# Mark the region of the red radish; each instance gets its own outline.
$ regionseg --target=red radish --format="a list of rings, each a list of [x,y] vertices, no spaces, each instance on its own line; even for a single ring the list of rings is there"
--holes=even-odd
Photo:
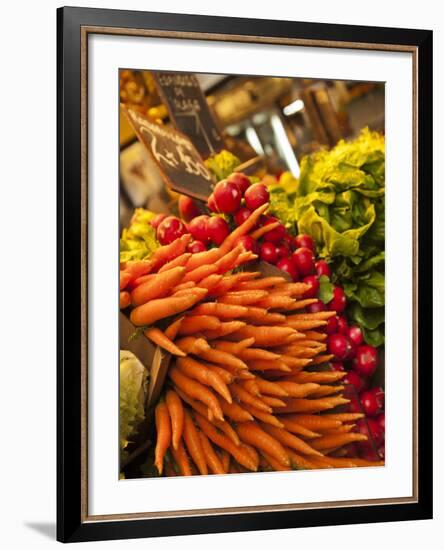
[[[290,252],[290,248],[286,241],[282,241],[282,242],[276,245],[276,250],[278,255],[278,259],[280,259],[287,258]]]
[[[189,197],[185,195],[180,195],[178,205],[179,212],[182,218],[187,222],[191,221],[195,217],[201,213],[195,201]]]
[[[207,201],[208,208],[212,211],[212,212],[217,213],[218,211],[213,194],[211,194]]]
[[[288,233],[286,233],[283,238],[283,242],[285,242],[289,249],[293,251],[294,250],[295,250],[294,242],[294,238]]]
[[[202,215],[192,219],[188,225],[188,229],[191,234],[195,240],[199,240],[205,243],[209,242],[208,227],[208,222],[210,218],[206,215]]]
[[[336,371],[341,371],[341,372],[345,370],[342,362],[340,361],[331,361],[330,364],[333,370]]]
[[[346,451],[344,455],[344,457],[352,458],[358,456],[358,449],[355,443],[351,443],[347,445],[341,448]]]
[[[215,186],[213,194],[215,204],[219,212],[226,213],[226,214],[233,213],[240,207],[242,196],[237,185],[226,180],[222,180]]]
[[[165,218],[168,217],[167,214],[165,214],[162,213],[157,215],[151,220],[150,224],[155,230]]]
[[[277,244],[282,240],[286,232],[284,225],[281,222],[276,228],[270,231],[263,236],[263,240]],[[265,226],[280,221],[276,218],[271,216],[262,224]]]
[[[229,227],[226,221],[222,217],[218,216],[211,216],[207,222],[207,233],[210,240],[211,241],[218,246],[221,245],[230,232]]]
[[[325,260],[318,260],[315,264],[316,271],[319,277],[323,275],[327,276],[327,277],[331,278],[331,272],[330,268],[328,264]]]
[[[325,328],[326,333],[329,334],[334,334],[338,332],[338,318],[339,317],[335,316],[327,320],[327,324]]]
[[[366,419],[362,418],[364,419],[359,419],[356,423],[356,431],[366,436],[368,439],[364,441],[357,442],[357,448],[358,446],[360,456],[368,460],[377,460],[378,458],[372,443],[373,437],[371,430]]]
[[[274,264],[277,262],[278,258],[277,254],[276,247],[273,243],[267,242],[263,242],[260,248],[260,259],[269,263]]]
[[[340,334],[334,334],[328,336],[327,341],[327,345],[329,353],[333,354],[337,359],[342,360],[346,358],[350,350],[350,344],[348,340],[344,335]]]
[[[355,357],[353,361],[353,369],[359,373],[365,376],[369,377],[373,375],[378,365],[378,355],[377,350],[375,347],[368,345],[362,345],[357,348]]]
[[[347,405],[347,411],[353,413],[362,413],[362,408],[359,399],[355,393],[355,392],[351,393],[349,394],[351,395],[347,395],[347,399],[351,400],[350,401]]]
[[[326,307],[324,303],[322,301],[318,300],[318,301],[311,304],[307,307],[308,312],[311,313],[318,313],[322,311],[326,311]]]
[[[378,447],[378,453],[381,459],[384,460],[385,458],[385,445],[384,443]]]
[[[229,183],[234,183],[238,188],[241,194],[243,195],[248,187],[250,186],[250,182],[249,178],[242,173],[238,172],[233,172],[228,178]]]
[[[346,357],[346,360],[351,360],[355,357],[357,349],[357,346],[346,336],[348,343],[349,341],[350,348]]]
[[[313,239],[308,235],[304,234],[300,234],[296,236],[294,241],[295,243],[296,248],[307,248],[313,251],[314,252],[315,251],[315,247]]]
[[[306,291],[304,293],[304,298],[314,298],[318,295],[319,289],[319,282],[318,277],[314,275],[310,275],[310,276],[305,277],[302,282],[305,284],[309,285],[310,288]]]
[[[240,209],[235,212],[234,217],[235,222],[237,226],[243,225],[241,224],[248,219],[252,212],[248,209],[244,207],[241,207]]]
[[[202,252],[206,250],[206,248],[205,244],[201,241],[194,240],[196,241],[194,241],[188,245],[187,250],[192,253],[197,253]]]
[[[370,390],[366,390],[360,393],[360,399],[363,409],[367,416],[375,416],[381,412],[384,405],[384,391],[380,388],[373,388]]]
[[[255,254],[259,254],[259,246],[256,240],[254,239],[249,235],[245,235],[241,237],[240,237],[237,243],[241,245],[245,248],[246,251],[250,251],[254,253]]]
[[[163,245],[169,244],[188,232],[183,222],[178,218],[174,216],[168,216],[161,221],[157,228],[157,237],[160,243]]]
[[[369,431],[377,447],[383,442],[384,438],[384,433],[383,431],[375,419],[371,418],[367,418],[367,422]]]
[[[362,331],[359,326],[355,325],[348,327],[347,333],[346,333],[350,341],[356,345],[357,346],[361,345],[363,341],[363,335]]]
[[[386,413],[382,412],[375,418],[376,422],[378,422],[378,424],[383,432],[385,433],[385,414]]]
[[[254,210],[266,203],[269,202],[269,192],[267,187],[262,183],[256,183],[249,186],[244,195],[246,205],[250,210]]]
[[[343,316],[338,315],[337,317],[336,315],[337,321],[337,332],[342,333],[340,334],[348,335],[348,326],[346,318]]]
[[[277,262],[276,266],[280,269],[288,273],[292,278],[295,282],[298,278],[298,274],[297,270],[292,261],[288,258],[283,258]]]
[[[349,371],[345,377],[341,380],[341,383],[349,384],[353,386],[359,394],[364,386],[364,382],[362,378],[355,372],[353,371]]]
[[[344,292],[341,287],[335,286],[333,292],[333,298],[328,304],[328,308],[333,311],[340,313],[345,310],[347,303],[346,297]]]
[[[312,250],[305,248],[298,248],[292,255],[292,259],[298,271],[302,276],[306,276],[312,274],[315,270]]]

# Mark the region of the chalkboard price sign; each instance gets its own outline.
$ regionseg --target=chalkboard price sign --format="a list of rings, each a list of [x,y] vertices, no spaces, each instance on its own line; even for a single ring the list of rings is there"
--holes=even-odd
[[[157,85],[160,94],[168,109],[171,119],[179,130],[188,136],[204,158],[224,148],[223,137],[210,109],[196,77],[191,73],[159,72],[152,72],[153,76]]]
[[[167,184],[175,191],[206,201],[212,191],[212,187],[215,182],[211,172],[207,169],[198,153],[188,137],[170,128],[158,124],[137,112],[122,106],[123,110],[126,114],[140,141],[145,145],[157,164]]]

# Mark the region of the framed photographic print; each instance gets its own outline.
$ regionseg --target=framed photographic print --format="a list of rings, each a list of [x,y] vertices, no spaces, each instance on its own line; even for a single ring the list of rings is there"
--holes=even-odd
[[[66,542],[432,518],[432,31],[76,8],[58,9],[58,539]]]

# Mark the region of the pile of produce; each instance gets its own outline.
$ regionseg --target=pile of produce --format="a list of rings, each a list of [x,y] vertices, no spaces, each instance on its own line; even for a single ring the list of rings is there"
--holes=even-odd
[[[183,220],[173,216],[153,216],[149,222],[160,245],[142,259],[121,261],[120,284],[120,304],[139,331],[173,356],[164,390],[155,408],[154,462],[158,475],[178,475],[381,465],[376,448],[383,441],[382,418],[375,419],[373,427],[366,419],[361,406],[368,401],[367,413],[379,414],[381,406],[381,394],[359,400],[350,390],[358,381],[364,385],[371,370],[377,363],[370,346],[364,344],[359,326],[349,326],[342,316],[347,302],[344,291],[331,283],[331,270],[325,260],[316,261],[314,241],[307,235],[293,236],[279,219],[268,214],[270,194],[264,183],[253,183],[243,174],[235,173],[217,184],[208,202],[212,215],[205,215],[189,198],[181,197],[179,207]],[[282,269],[282,275],[264,277],[250,264],[259,258]],[[340,360],[353,360],[355,371],[345,372]]]

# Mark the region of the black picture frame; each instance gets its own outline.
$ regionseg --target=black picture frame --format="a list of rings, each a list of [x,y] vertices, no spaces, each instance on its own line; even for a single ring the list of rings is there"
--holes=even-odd
[[[432,197],[432,31],[419,30],[232,18],[207,16],[65,7],[57,10],[57,124],[58,140],[57,161],[58,255],[57,358],[58,362],[57,399],[58,404],[57,425],[58,480],[57,489],[57,540],[69,542],[287,528],[425,519],[432,517]],[[81,215],[81,54],[81,30],[83,26],[219,34],[300,39],[331,42],[410,46],[417,49],[417,160],[416,167],[418,182],[417,219],[417,261],[420,268],[417,275],[417,339],[420,364],[417,381],[417,408],[418,493],[416,502],[292,510],[190,516],[186,517],[96,521],[85,520],[82,510],[82,484],[85,480],[81,467],[82,411],[81,363],[86,344],[82,328],[82,282],[87,266],[81,262],[81,236],[84,222]]]

